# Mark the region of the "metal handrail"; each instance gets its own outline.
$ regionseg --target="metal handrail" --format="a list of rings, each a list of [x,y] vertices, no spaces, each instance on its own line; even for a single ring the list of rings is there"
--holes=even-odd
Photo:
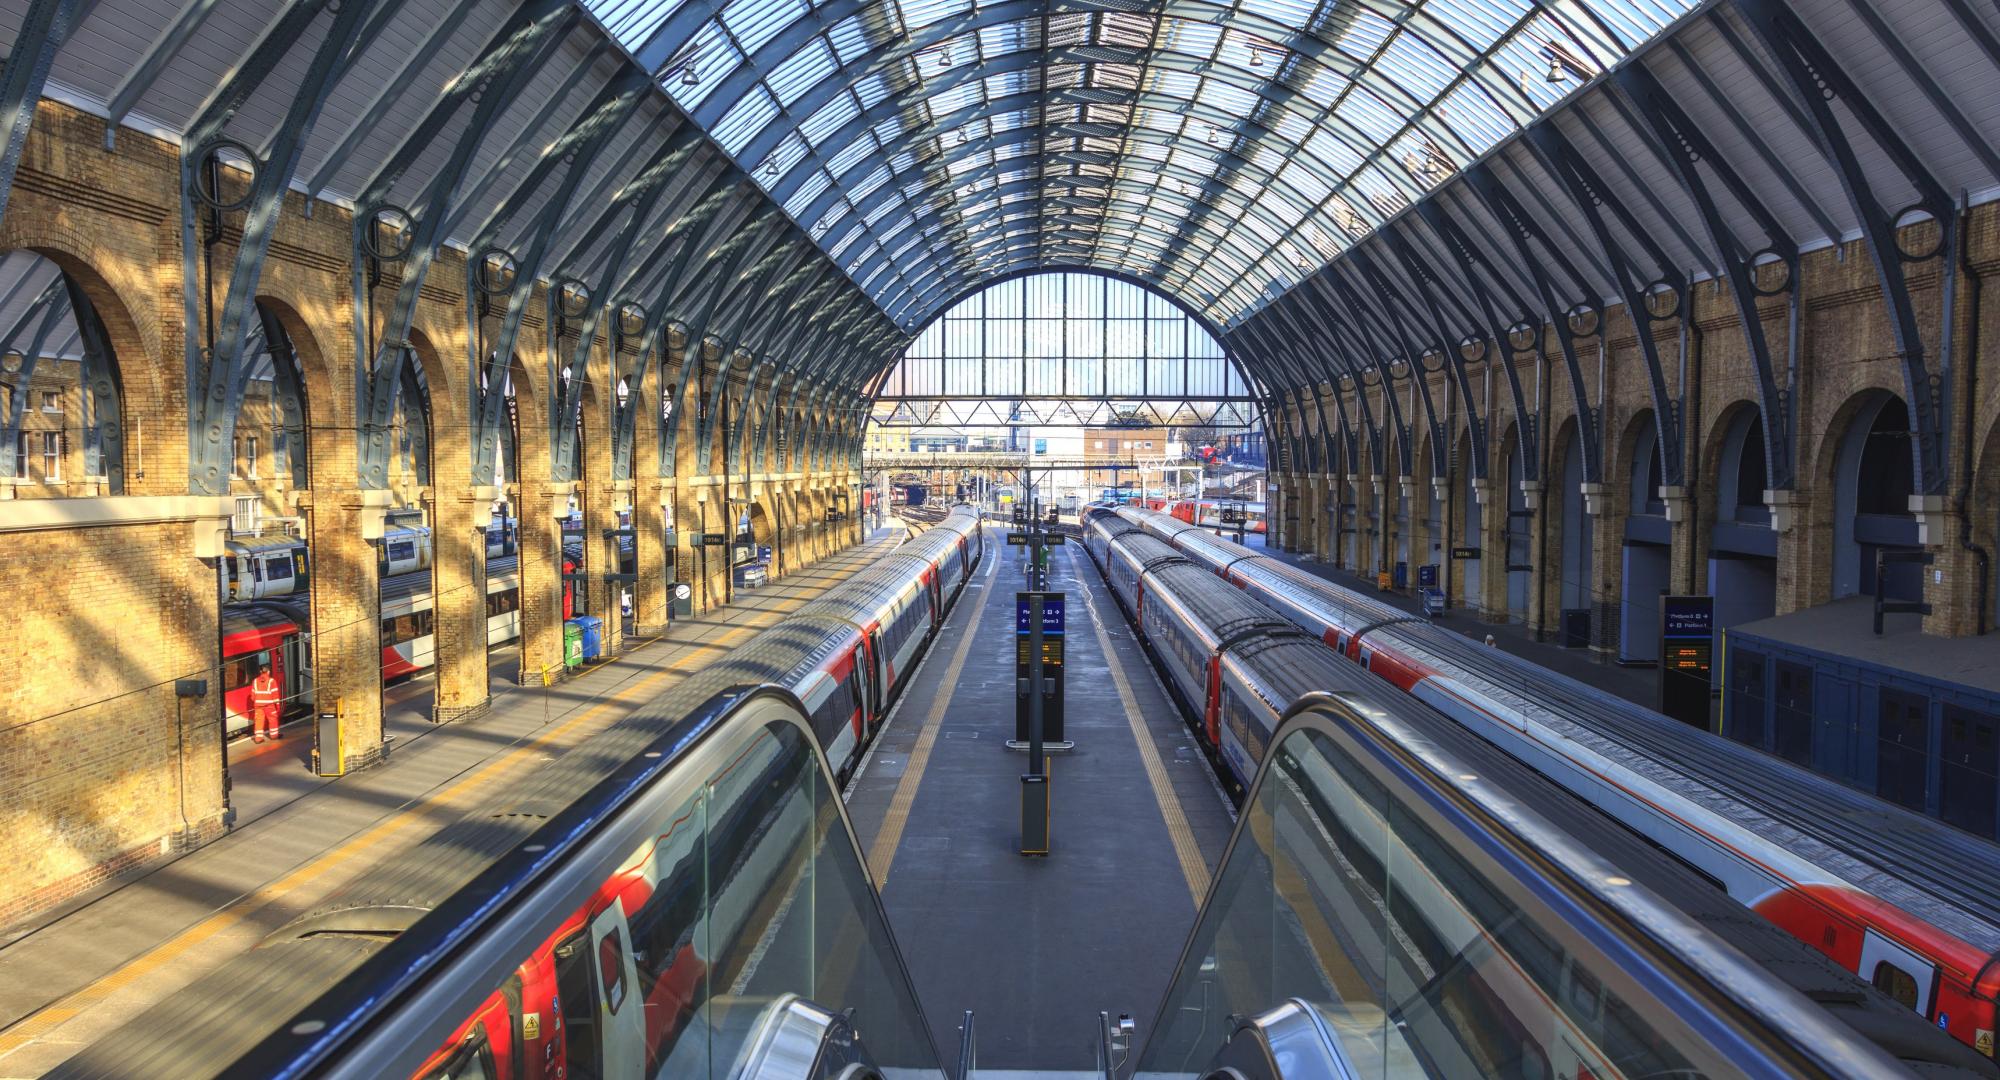
[[[958,1080],[971,1080],[977,1061],[975,1022],[974,1012],[969,1009],[964,1011],[961,1027],[961,1045],[956,1076]]]

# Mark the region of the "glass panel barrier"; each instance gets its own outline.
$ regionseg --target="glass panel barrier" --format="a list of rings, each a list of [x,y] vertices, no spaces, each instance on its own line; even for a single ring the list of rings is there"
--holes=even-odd
[[[1758,1074],[1839,1074],[1794,1043],[1816,1029],[1810,1003],[1797,999],[1804,1029],[1782,1034],[1743,1014],[1745,1004],[1699,978],[1647,936],[1673,930],[1673,914],[1655,913],[1642,934],[1628,912],[1608,909],[1554,866],[1454,798],[1425,771],[1393,752],[1364,709],[1318,694],[1324,702],[1287,723],[1243,811],[1234,838],[1139,1061],[1138,1077],[1206,1076],[1226,1043],[1261,1014],[1290,1005],[1311,1019],[1296,1027],[1321,1031],[1347,1074],[1358,1077],[1497,1076],[1514,1078],[1713,1077]],[[1746,974],[1742,993],[1762,995],[1769,981]],[[1600,886],[1629,886],[1614,874],[1599,874]],[[1773,1009],[1788,1007],[1780,986]]]

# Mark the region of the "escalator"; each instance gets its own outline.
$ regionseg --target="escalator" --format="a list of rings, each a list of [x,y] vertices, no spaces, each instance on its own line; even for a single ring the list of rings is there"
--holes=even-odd
[[[1132,1075],[1230,1080],[1360,1077],[1498,1077],[1575,1080],[1616,1077],[1883,1076],[1904,1074],[1905,1066],[1589,849],[1503,787],[1483,785],[1466,761],[1330,694],[1302,701],[1279,731]]]

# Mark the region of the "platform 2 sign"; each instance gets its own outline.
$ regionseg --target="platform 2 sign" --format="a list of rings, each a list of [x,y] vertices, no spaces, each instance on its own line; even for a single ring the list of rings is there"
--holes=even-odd
[[[1702,595],[1676,596],[1660,596],[1660,650],[1659,710],[1664,714],[1705,730],[1710,726],[1711,678],[1714,642],[1714,601],[1712,596]]]
[[[1043,686],[1043,740],[1048,743],[1064,742],[1064,652],[1066,621],[1066,594],[1061,592],[1016,592],[1016,672],[1017,678],[1016,741],[1024,744],[1029,741],[1029,697],[1032,620],[1035,609],[1039,605],[1042,628]]]
[[[1062,546],[1066,534],[1056,533],[1043,534],[1038,538],[1026,533],[1010,532],[1006,538],[1006,543],[1010,546],[1029,546],[1037,541],[1048,546]]]

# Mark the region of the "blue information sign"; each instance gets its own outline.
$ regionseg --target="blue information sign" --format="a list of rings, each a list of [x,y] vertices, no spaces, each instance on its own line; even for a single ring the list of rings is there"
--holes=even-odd
[[[1018,593],[1017,598],[1016,625],[1016,635],[1025,636],[1031,634],[1030,612],[1033,599],[1039,594],[1042,604],[1043,634],[1048,635],[1060,635],[1064,633],[1065,615],[1065,597],[1061,594]]]

